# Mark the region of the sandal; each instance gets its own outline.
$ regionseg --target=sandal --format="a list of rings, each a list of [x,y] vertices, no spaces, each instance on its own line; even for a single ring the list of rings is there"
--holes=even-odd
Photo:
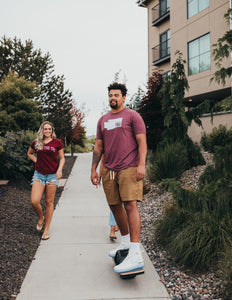
[[[36,230],[39,232],[41,232],[41,230],[42,230],[45,218],[43,216],[43,220],[42,223],[40,223],[38,222],[36,226]]]
[[[42,238],[42,240],[48,240],[50,236],[49,237],[49,233],[43,233]]]
[[[115,232],[115,226],[111,226],[110,236],[109,236],[111,240],[117,239]]]

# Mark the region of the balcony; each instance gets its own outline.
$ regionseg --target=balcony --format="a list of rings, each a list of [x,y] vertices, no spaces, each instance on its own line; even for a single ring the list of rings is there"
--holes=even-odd
[[[168,40],[158,45],[153,48],[152,49],[152,53],[153,65],[156,66],[157,66],[166,62],[170,61],[170,40]]]
[[[157,5],[152,8],[152,24],[153,26],[157,26],[159,25],[170,17],[170,7],[167,1],[162,1],[157,4]]]

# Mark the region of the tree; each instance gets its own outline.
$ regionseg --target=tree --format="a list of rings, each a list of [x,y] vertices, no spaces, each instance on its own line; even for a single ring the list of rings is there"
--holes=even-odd
[[[33,100],[39,92],[39,90],[36,84],[26,80],[24,77],[19,77],[17,74],[11,73],[9,75],[4,77],[0,85],[0,133],[4,134],[8,131],[17,131],[30,129],[31,130],[37,130],[39,126],[43,119],[42,113],[39,110],[39,104],[37,101]]]
[[[145,95],[145,93],[139,85],[137,92],[133,95],[132,96],[129,101],[129,102],[130,103],[125,106],[133,110],[137,111],[141,102]]]
[[[142,117],[146,125],[147,134],[147,138],[148,148],[154,152],[158,143],[159,143],[161,139],[161,135],[164,128],[164,119],[162,114],[161,105],[161,99],[158,95],[163,83],[163,77],[157,69],[152,74],[148,81],[147,86],[147,93],[142,99],[137,111]]]
[[[72,128],[69,133],[68,132],[67,139],[68,143],[72,143],[77,144],[83,147],[85,146],[86,138],[86,133],[84,125],[83,127],[84,118],[85,116],[83,112],[73,104],[73,108],[71,109],[72,123]]]
[[[164,126],[167,128],[162,132],[163,139],[162,144],[180,141],[187,149],[188,153],[188,157],[189,163],[188,168],[199,165],[205,164],[205,160],[201,154],[198,146],[194,144],[188,135],[187,131],[193,120],[200,126],[202,125],[201,122],[200,117],[206,108],[209,108],[210,104],[208,101],[204,101],[203,103],[192,109],[188,111],[185,111],[184,101],[185,90],[188,90],[189,88],[188,82],[185,73],[184,65],[186,61],[182,59],[182,54],[178,50],[176,53],[178,56],[175,63],[172,66],[171,75],[165,77],[164,83],[159,93],[162,98],[161,103],[162,108],[162,112],[164,116]]]
[[[24,76],[25,80],[34,81],[40,86],[44,80],[45,76],[52,73],[54,69],[53,62],[49,53],[42,55],[41,50],[33,50],[33,44],[31,40],[26,40],[24,45],[20,40],[15,37],[13,40],[4,36],[0,42],[0,81],[4,75],[8,75],[10,71],[17,73],[20,77]]]
[[[72,119],[71,110],[73,107],[73,101],[72,94],[69,90],[65,90],[64,85],[64,76],[53,75],[43,84],[40,96],[41,97],[43,113],[46,119],[53,123],[57,135],[66,145],[66,137],[68,133],[72,127]]]
[[[219,38],[216,44],[213,44],[214,50],[213,48],[214,61],[216,62],[216,66],[220,69],[219,70],[215,72],[213,77],[211,79],[211,83],[214,79],[218,84],[222,83],[224,86],[225,84],[225,79],[232,76],[232,66],[228,67],[229,68],[222,67],[222,62],[224,58],[228,58],[231,54],[232,48],[232,30],[228,30],[221,38]],[[232,9],[228,9],[227,13],[224,16],[229,25],[232,20]]]

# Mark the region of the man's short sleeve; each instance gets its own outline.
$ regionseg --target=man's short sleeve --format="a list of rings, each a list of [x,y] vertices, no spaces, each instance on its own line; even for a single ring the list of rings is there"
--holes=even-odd
[[[103,137],[101,127],[101,121],[102,117],[98,122],[97,127],[97,132],[96,139],[103,139]]]
[[[132,124],[133,130],[135,135],[140,134],[146,134],[146,127],[144,122],[141,116],[137,112],[133,111],[132,116]]]

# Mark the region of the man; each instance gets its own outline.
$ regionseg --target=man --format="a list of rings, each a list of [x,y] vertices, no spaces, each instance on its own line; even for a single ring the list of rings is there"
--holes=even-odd
[[[147,150],[145,125],[140,115],[136,112],[125,107],[124,104],[126,98],[127,90],[125,84],[113,83],[108,87],[109,103],[111,111],[100,118],[98,122],[96,141],[94,149],[91,173],[91,180],[94,185],[98,185],[101,181],[97,172],[97,167],[103,153],[104,153],[104,166],[102,172],[103,186],[109,206],[113,213],[121,233],[122,239],[121,243],[118,248],[110,251],[109,256],[114,258],[118,249],[129,249],[128,255],[122,263],[114,267],[114,271],[118,273],[130,271],[144,267],[144,264],[139,245],[141,225],[140,215],[137,206],[137,201],[142,201],[143,187],[143,179],[145,175],[145,165]]]

